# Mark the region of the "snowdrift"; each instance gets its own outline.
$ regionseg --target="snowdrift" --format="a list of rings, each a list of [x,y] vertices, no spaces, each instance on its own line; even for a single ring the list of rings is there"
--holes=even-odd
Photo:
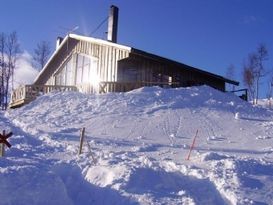
[[[100,95],[89,95],[73,92],[53,93],[42,96],[24,107],[1,114],[0,129],[12,130],[15,134],[10,140],[12,147],[0,161],[0,190],[1,204],[192,204],[200,205],[239,204],[273,204],[273,127],[273,118],[272,111],[252,105],[231,94],[223,93],[206,86],[188,88],[164,89],[157,87],[146,87],[126,93],[111,93]],[[87,128],[83,154],[78,157],[79,137],[79,130],[83,127]],[[189,160],[186,160],[196,130],[198,130],[195,146]]]

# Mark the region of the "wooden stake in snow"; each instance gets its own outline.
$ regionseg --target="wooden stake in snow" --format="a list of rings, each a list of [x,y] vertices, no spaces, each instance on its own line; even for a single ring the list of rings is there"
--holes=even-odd
[[[1,143],[0,146],[0,157],[3,157],[5,154],[5,145]]]
[[[190,156],[193,149],[195,145],[196,138],[198,134],[198,128],[196,132],[196,133],[193,139],[192,145],[191,146],[187,157],[186,160],[190,160]]]
[[[4,129],[3,131],[3,134],[0,134],[0,156],[3,157],[5,153],[5,147],[6,145],[9,149],[11,146],[11,145],[7,140],[8,138],[12,136],[13,133],[11,132],[10,131],[7,135]]]
[[[80,141],[79,154],[78,152],[79,156],[82,152],[83,143],[84,139],[85,131],[85,127],[83,127],[80,132]]]
[[[85,135],[85,127],[83,127],[80,132],[80,144],[78,156],[79,155],[82,153],[83,146]],[[89,154],[90,154],[95,165],[97,161],[96,160],[96,159],[93,154],[91,150],[91,147],[87,139],[86,142],[89,150]]]

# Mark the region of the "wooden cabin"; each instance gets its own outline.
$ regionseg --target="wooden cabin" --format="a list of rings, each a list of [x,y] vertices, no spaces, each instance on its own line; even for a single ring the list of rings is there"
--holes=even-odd
[[[117,21],[115,16],[118,11],[116,7],[111,7],[109,20],[108,35],[108,40],[103,40],[90,37],[73,34],[68,35],[63,39],[58,37],[55,51],[47,63],[37,77],[32,85],[27,85],[19,88],[12,93],[10,107],[17,107],[32,100],[39,94],[48,92],[54,90],[75,90],[86,93],[124,92],[144,86],[151,86],[155,85],[163,87],[182,87],[202,85],[208,85],[219,90],[225,91],[225,83],[239,85],[237,81],[230,80],[221,76],[208,72],[165,58],[131,47],[122,45],[116,43]]]

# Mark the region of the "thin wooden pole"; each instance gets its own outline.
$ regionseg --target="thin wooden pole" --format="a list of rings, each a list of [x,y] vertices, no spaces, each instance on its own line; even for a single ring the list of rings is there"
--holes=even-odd
[[[0,157],[3,157],[5,153],[5,146],[2,142],[0,145]]]
[[[188,154],[187,159],[188,161],[190,158],[190,156],[195,144],[196,138],[198,134],[198,130],[197,130],[194,138],[192,144],[190,148],[190,150]]]
[[[80,141],[79,154],[78,152],[79,156],[82,152],[83,143],[84,139],[85,132],[85,128],[84,126],[81,130],[80,135]]]
[[[0,145],[0,157],[4,157],[5,153],[5,145],[6,144],[2,143]],[[5,136],[5,130],[3,130],[3,134],[1,135]]]

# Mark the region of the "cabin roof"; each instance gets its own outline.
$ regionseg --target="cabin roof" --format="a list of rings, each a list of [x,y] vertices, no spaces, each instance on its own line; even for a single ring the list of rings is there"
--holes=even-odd
[[[170,59],[153,54],[137,49],[133,48],[132,47],[131,52],[136,54],[139,55],[155,60],[159,62],[160,62],[176,66],[176,67],[180,67],[184,69],[187,69],[192,70],[199,73],[211,76],[220,80],[224,81],[228,83],[233,84],[238,86],[239,84],[239,82],[226,78],[222,76],[205,71],[188,65],[175,61]]]
[[[65,45],[69,38],[70,38],[81,41],[85,41],[102,45],[107,45],[126,50],[134,54],[142,56],[151,59],[155,60],[159,62],[169,64],[186,69],[192,70],[199,73],[211,76],[227,83],[233,84],[238,86],[239,82],[229,79],[223,77],[219,75],[215,74],[196,68],[176,61],[163,57],[144,51],[131,47],[115,43],[100,39],[74,34],[68,34],[63,40],[59,47],[56,49],[44,67],[38,75],[34,81],[35,84],[41,78],[43,74],[46,70],[49,64],[56,55],[60,52],[61,48]]]

